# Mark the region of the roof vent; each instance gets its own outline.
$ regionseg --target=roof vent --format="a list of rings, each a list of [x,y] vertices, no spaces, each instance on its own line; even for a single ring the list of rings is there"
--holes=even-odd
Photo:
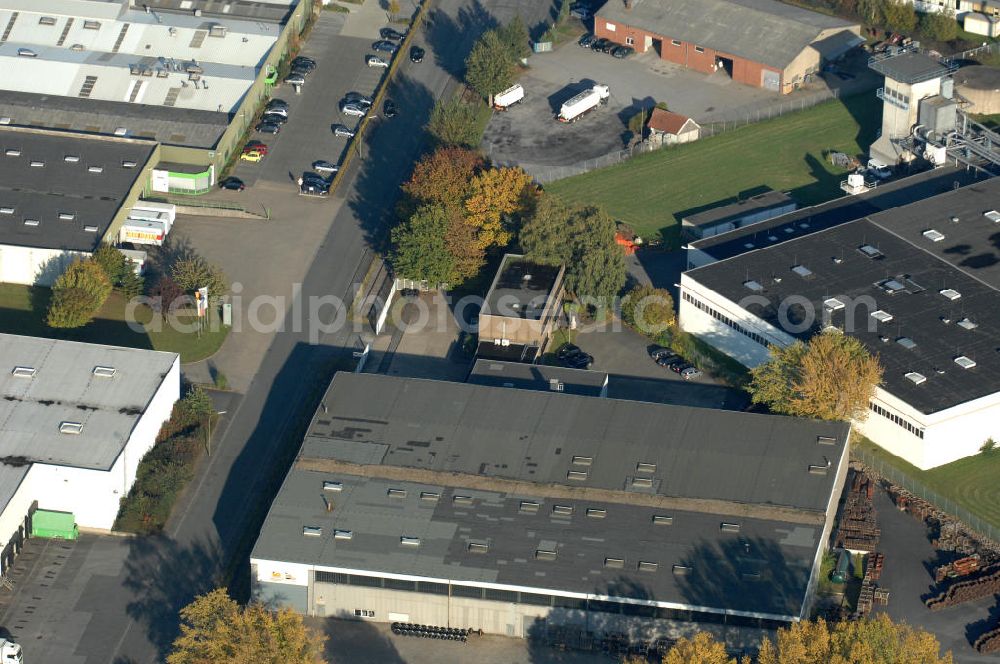
[[[958,320],[957,325],[967,330],[971,330],[977,328],[979,325],[967,317]]]
[[[586,511],[586,516],[593,518],[605,518],[607,515],[607,510],[602,508],[588,508]]]
[[[103,166],[89,166],[88,168],[88,172],[93,173],[98,173],[96,174],[102,173],[104,169]]]
[[[75,213],[66,212],[62,212],[57,215],[60,220],[75,220]]]
[[[343,485],[341,482],[333,481],[323,481],[323,490],[333,492],[341,492],[343,489]]]
[[[966,356],[962,355],[954,358],[954,362],[964,369],[970,369],[976,366],[977,363],[972,359]]]
[[[408,492],[404,489],[392,488],[387,489],[387,496],[391,498],[399,498],[397,499],[405,498]]]
[[[649,561],[639,561],[637,567],[638,571],[645,572],[656,572],[658,568],[658,563]]]
[[[675,564],[672,568],[673,574],[680,576],[684,576],[690,573],[692,570],[691,566]]]
[[[730,522],[722,522],[720,525],[720,530],[724,532],[740,532],[741,524]]]
[[[882,323],[886,323],[892,320],[893,316],[889,313],[883,310],[876,310],[870,314],[872,318],[874,318]]]
[[[951,323],[952,319],[948,315],[944,315],[939,317],[939,320],[946,325]]]
[[[15,211],[15,207],[3,206],[5,207],[0,207],[0,214],[12,215]]]
[[[353,539],[353,531],[349,530],[339,529],[334,530],[334,539],[345,540],[349,540]]]
[[[897,279],[886,279],[878,283],[879,287],[886,292],[891,295],[907,290],[906,287],[902,282]]]
[[[553,505],[552,513],[557,515],[568,516],[573,514],[574,510],[573,506],[563,505]]]
[[[577,481],[583,481],[588,479],[589,474],[585,471],[577,471],[571,470],[567,472],[567,479]]]
[[[400,545],[407,546],[416,547],[420,545],[420,537],[402,536],[400,538]]]
[[[632,488],[652,488],[653,482],[651,478],[641,477],[633,477],[631,482]]]
[[[573,465],[584,466],[591,466],[593,461],[593,457],[587,456],[573,456],[572,461]]]
[[[0,125],[10,125],[12,121],[12,118],[8,116],[3,116],[1,117],[0,118]]]
[[[673,517],[664,515],[654,515],[652,518],[652,523],[655,525],[673,525]]]
[[[473,499],[471,496],[463,495],[453,495],[453,504],[465,506],[471,506],[473,503]]]
[[[80,157],[75,155],[65,155],[64,157],[64,161],[70,163],[76,163],[80,161]]]
[[[545,561],[554,561],[556,558],[556,551],[552,550],[537,549],[535,552],[535,559]]]
[[[844,302],[837,298],[826,298],[823,302],[825,308],[831,311],[836,311],[844,308],[845,306]]]
[[[864,244],[858,247],[858,249],[862,254],[869,258],[874,260],[882,258],[884,255],[880,250],[873,246],[869,244]]]
[[[439,493],[426,491],[422,491],[420,494],[420,500],[427,502],[438,502],[440,495]]]
[[[903,347],[909,350],[911,350],[917,346],[916,342],[910,338],[904,336],[896,339],[896,342]]]
[[[803,278],[810,278],[814,273],[804,265],[796,265],[791,268],[791,270],[794,273]]]
[[[40,225],[40,221],[37,219],[24,219],[23,224],[26,226],[32,227],[36,227]]]
[[[958,299],[962,296],[958,291],[950,288],[946,288],[939,291],[940,294],[948,299],[953,301]]]
[[[137,162],[128,160],[124,161],[122,161],[122,167],[128,169],[134,168],[137,166]]]
[[[917,372],[908,372],[904,374],[905,378],[909,380],[916,385],[919,385],[923,383],[927,380],[925,376]]]
[[[763,291],[763,287],[758,281],[754,280],[745,281],[743,285],[748,289],[752,291],[757,292]]]
[[[990,210],[983,213],[986,218],[991,221],[996,223],[1000,222],[1000,213],[996,210]]]
[[[38,160],[33,160],[29,162],[31,167],[39,168],[44,167],[45,163],[44,161]]]
[[[817,443],[821,445],[834,445],[837,443],[837,439],[835,437],[827,436],[817,436]]]
[[[537,513],[539,508],[539,503],[532,501],[520,501],[519,512],[524,513],[532,514]]]
[[[98,227],[93,225],[85,225],[83,229],[85,232],[94,233],[98,232]]]
[[[922,235],[933,242],[939,242],[945,239],[945,235],[934,229],[930,229],[923,231]]]
[[[564,383],[555,378],[549,379],[549,387],[551,391],[560,392],[564,392]]]
[[[322,535],[322,528],[318,526],[303,526],[303,536],[318,537]]]
[[[951,215],[950,220],[952,223],[958,223],[960,222],[960,218],[957,216],[952,216]]]
[[[824,476],[827,475],[828,469],[827,464],[809,464],[808,468],[808,472],[811,474]]]
[[[117,372],[116,368],[108,366],[95,366],[92,373],[96,377],[102,377],[107,378],[114,377]]]
[[[11,373],[16,377],[25,377],[30,378],[34,376],[37,372],[36,368],[27,366],[15,366]]]
[[[621,558],[605,558],[604,567],[614,569],[623,569],[625,561]]]
[[[7,155],[5,156],[10,156],[14,157],[21,156],[21,150],[19,149],[6,149],[5,154]]]
[[[838,265],[843,263],[843,258],[834,256],[836,257],[832,257],[832,261],[834,264],[838,264]]]
[[[478,554],[486,554],[489,549],[488,543],[476,542],[469,542],[467,548],[468,552]]]
[[[113,132],[115,136],[117,136],[122,137],[127,135],[128,131],[129,130],[125,127],[117,127]]]
[[[646,473],[651,474],[656,472],[657,467],[655,463],[651,463],[639,462],[636,467],[636,473]]]

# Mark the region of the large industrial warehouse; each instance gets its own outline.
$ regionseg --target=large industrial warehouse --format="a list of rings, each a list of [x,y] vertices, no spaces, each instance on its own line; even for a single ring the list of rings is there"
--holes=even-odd
[[[737,82],[782,93],[789,93],[803,83],[806,76],[819,71],[823,61],[836,59],[865,40],[860,37],[860,26],[837,18],[772,0],[609,0],[594,16],[594,34],[633,47],[642,54],[652,49],[663,59],[708,74],[723,70]]]
[[[855,423],[866,437],[923,470],[978,453],[987,438],[1000,439],[1000,245],[996,242],[1000,231],[1000,181],[987,181],[786,241],[778,225],[742,239],[750,248],[743,253],[684,273],[681,279],[680,323],[683,328],[750,367],[765,362],[770,345],[784,346],[830,327],[859,338],[886,369],[865,421]]]
[[[118,514],[119,502],[132,486],[140,459],[152,447],[163,423],[169,418],[180,391],[179,356],[172,353],[0,334],[0,559],[0,574],[6,570],[31,528],[31,516],[36,509],[71,512],[78,526],[109,530]]]
[[[309,428],[298,457],[273,503],[251,555],[254,582],[262,598],[306,614],[477,629],[521,638],[552,625],[573,624],[595,632],[614,631],[650,638],[675,635],[707,623],[750,628],[771,627],[806,616],[847,470],[848,424],[389,376],[338,373]]]

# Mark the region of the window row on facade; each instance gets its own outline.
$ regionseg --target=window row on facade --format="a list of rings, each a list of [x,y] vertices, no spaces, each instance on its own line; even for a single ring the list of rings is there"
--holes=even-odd
[[[921,439],[924,439],[924,429],[917,426],[911,423],[901,416],[897,415],[878,405],[874,402],[870,402],[869,407],[871,411],[891,421],[901,428],[903,428],[913,435]]]
[[[771,342],[764,336],[749,329],[695,297],[685,290],[683,293],[683,299],[714,318],[725,324],[729,327],[754,341],[765,348],[770,346]]]

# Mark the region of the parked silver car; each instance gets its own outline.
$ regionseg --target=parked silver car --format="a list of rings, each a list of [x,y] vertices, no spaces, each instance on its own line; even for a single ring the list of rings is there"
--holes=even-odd
[[[359,104],[353,103],[342,103],[339,110],[345,115],[356,117],[363,117],[367,114],[368,110],[367,108]]]
[[[370,67],[381,67],[386,68],[390,65],[386,60],[378,56],[372,55],[366,55],[365,60],[366,64]]]
[[[340,124],[333,125],[333,132],[335,137],[342,138],[353,138],[355,135],[355,131],[345,126]]]

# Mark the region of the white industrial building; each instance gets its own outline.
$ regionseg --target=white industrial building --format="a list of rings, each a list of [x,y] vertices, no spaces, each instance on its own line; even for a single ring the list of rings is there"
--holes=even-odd
[[[812,233],[807,220],[773,225],[759,234],[735,239],[746,244],[742,252],[683,273],[680,281],[680,326],[749,367],[766,362],[770,345],[784,346],[831,327],[858,338],[881,362],[886,372],[864,421],[855,422],[861,432],[883,448],[924,470],[978,453],[986,439],[1000,440],[1000,242],[1000,180],[987,181]],[[786,240],[785,228],[796,232]]]
[[[163,423],[168,420],[180,392],[179,356],[172,353],[0,334],[0,535],[0,574],[7,568],[30,529],[31,513],[36,509],[72,512],[78,526],[110,530],[118,513],[120,500],[130,490],[140,458],[153,446]]]
[[[42,5],[15,0],[0,0],[0,29],[5,30],[0,47],[0,69],[5,72],[0,88],[15,91],[229,113],[239,106],[284,27],[279,22],[250,21],[248,17],[203,16],[190,10],[180,13],[166,9],[144,11],[142,6],[99,0],[52,0]]]
[[[115,243],[131,209],[149,182],[150,162],[157,148],[155,143],[143,140],[70,134],[45,130],[5,127],[0,129],[0,282],[50,286],[73,260],[90,256],[103,242]]]
[[[675,638],[711,623],[736,632],[784,625],[807,617],[847,469],[849,424],[519,389],[365,374],[339,373],[321,402],[298,455],[269,511],[251,555],[252,579],[259,597],[305,614],[470,629],[525,638],[565,624],[594,633],[626,633],[633,639]]]

